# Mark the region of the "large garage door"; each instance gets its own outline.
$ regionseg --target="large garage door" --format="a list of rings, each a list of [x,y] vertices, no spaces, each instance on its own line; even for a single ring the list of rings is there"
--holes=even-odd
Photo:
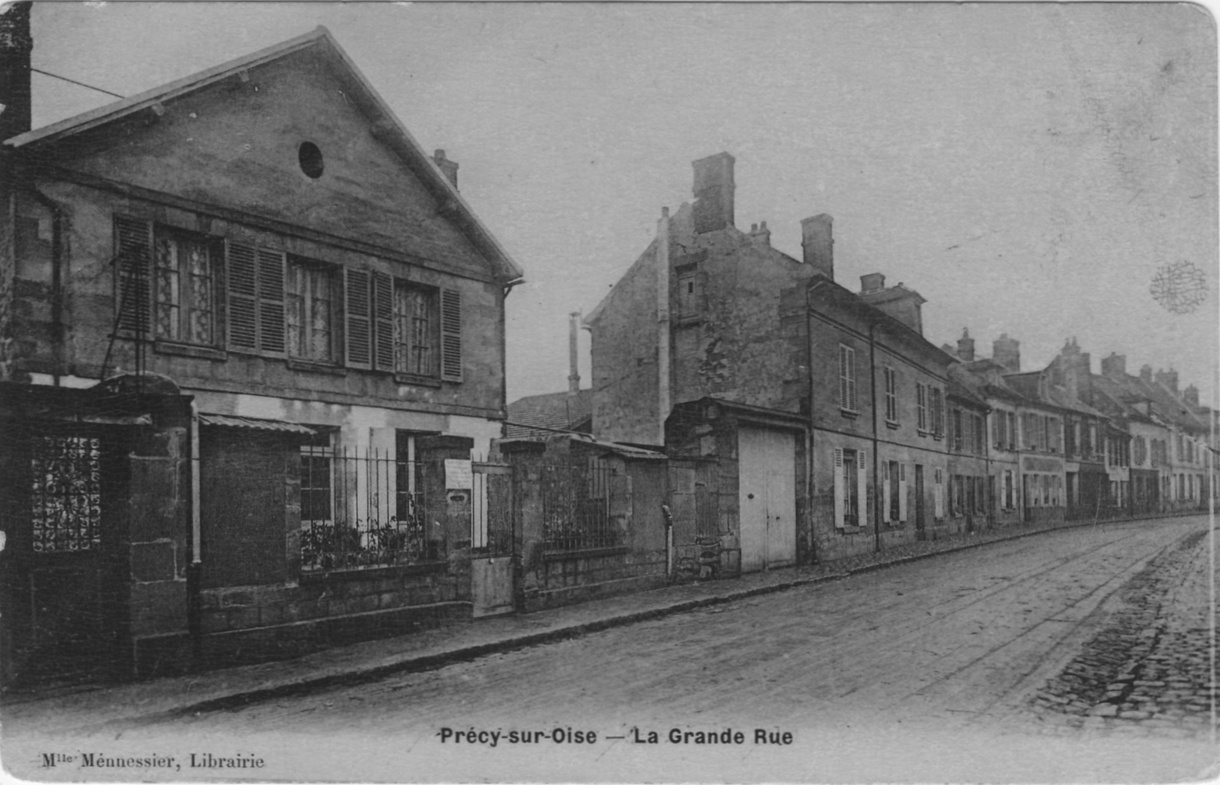
[[[755,571],[794,563],[796,554],[795,475],[795,435],[789,432],[742,427],[739,432],[739,487],[742,564],[743,571]]]

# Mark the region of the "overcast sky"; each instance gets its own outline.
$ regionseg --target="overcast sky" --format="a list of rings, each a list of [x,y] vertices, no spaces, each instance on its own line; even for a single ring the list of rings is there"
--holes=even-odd
[[[35,4],[33,66],[128,96],[325,25],[425,148],[444,148],[460,165],[461,191],[526,272],[527,280],[508,299],[508,397],[567,389],[567,313],[592,310],[653,237],[660,210],[691,199],[691,160],[724,150],[737,157],[737,227],[766,219],[776,248],[800,257],[799,219],[825,211],[834,216],[836,280],[858,290],[860,274],[879,271],[923,294],[925,336],[935,343],[953,342],[968,325],[982,355],[1002,331],[1020,340],[1024,371],[1044,366],[1071,335],[1093,356],[1093,370],[1112,350],[1128,355],[1128,368],[1172,366],[1213,399],[1217,359],[1216,46],[1211,18],[1199,6],[1164,4],[814,5],[588,4]],[[1172,315],[1150,296],[1149,283],[1159,266],[1186,260],[1207,272],[1208,299],[1193,315]],[[34,127],[107,103],[107,96],[34,74]],[[582,338],[582,380],[589,385],[587,335]]]

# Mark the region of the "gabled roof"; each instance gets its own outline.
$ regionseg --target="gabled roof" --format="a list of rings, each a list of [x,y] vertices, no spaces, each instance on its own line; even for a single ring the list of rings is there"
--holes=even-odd
[[[505,438],[517,438],[551,435],[558,431],[583,431],[591,428],[593,390],[585,389],[573,394],[569,392],[561,392],[527,396],[508,404]]]
[[[497,277],[506,284],[519,283],[524,272],[477,217],[469,205],[409,132],[326,28],[320,26],[311,32],[136,95],[4,140],[2,146],[7,149],[35,151],[52,146],[58,141],[154,108],[218,82],[301,51],[314,48],[324,53],[349,80],[353,89],[351,97],[371,115],[379,137],[396,153],[445,208],[497,268]]]

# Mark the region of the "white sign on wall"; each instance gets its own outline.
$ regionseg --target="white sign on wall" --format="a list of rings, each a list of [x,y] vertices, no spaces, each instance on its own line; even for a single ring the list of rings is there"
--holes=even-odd
[[[472,464],[471,460],[453,459],[444,459],[446,490],[472,490]]]

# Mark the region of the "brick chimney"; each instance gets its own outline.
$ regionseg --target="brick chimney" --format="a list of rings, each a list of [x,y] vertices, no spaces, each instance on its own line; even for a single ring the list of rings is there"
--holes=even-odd
[[[1153,382],[1153,371],[1151,365],[1143,365],[1140,370],[1139,375],[1142,380],[1149,383]]]
[[[752,224],[749,234],[751,239],[765,246],[770,247],[771,233],[765,220],[759,224]]]
[[[957,342],[957,357],[964,362],[972,362],[975,358],[975,341],[969,336],[968,329],[964,327],[962,336]]]
[[[993,361],[998,364],[1008,373],[1020,373],[1020,362],[1019,341],[1011,338],[1005,333],[993,342]]]
[[[1174,393],[1178,393],[1178,384],[1179,378],[1177,372],[1171,368],[1167,371],[1158,370],[1155,377],[1157,382],[1168,388]]]
[[[694,226],[696,233],[710,232],[734,226],[734,168],[735,160],[727,151],[693,161],[694,175],[693,193],[696,198],[693,209]]]
[[[580,311],[570,313],[569,336],[569,351],[570,373],[568,378],[569,382],[569,394],[574,395],[580,391],[580,377],[578,369],[578,343],[581,315]]]
[[[30,25],[31,2],[19,2],[9,5],[0,15],[0,104],[4,105],[0,111],[0,141],[31,130],[31,54],[33,46]]]
[[[880,273],[869,273],[861,276],[861,294],[867,294],[885,289],[885,276]]]
[[[433,160],[454,188],[458,190],[458,174],[459,164],[446,158],[445,149],[437,149],[434,153]]]
[[[1113,379],[1121,379],[1126,376],[1126,356],[1112,352],[1110,356],[1102,358],[1101,363],[1101,372],[1103,376]]]
[[[804,263],[812,266],[815,271],[834,281],[832,218],[829,214],[820,214],[801,220],[803,259]]]
[[[1199,408],[1199,389],[1193,384],[1184,389],[1182,396],[1185,402],[1194,408]]]

